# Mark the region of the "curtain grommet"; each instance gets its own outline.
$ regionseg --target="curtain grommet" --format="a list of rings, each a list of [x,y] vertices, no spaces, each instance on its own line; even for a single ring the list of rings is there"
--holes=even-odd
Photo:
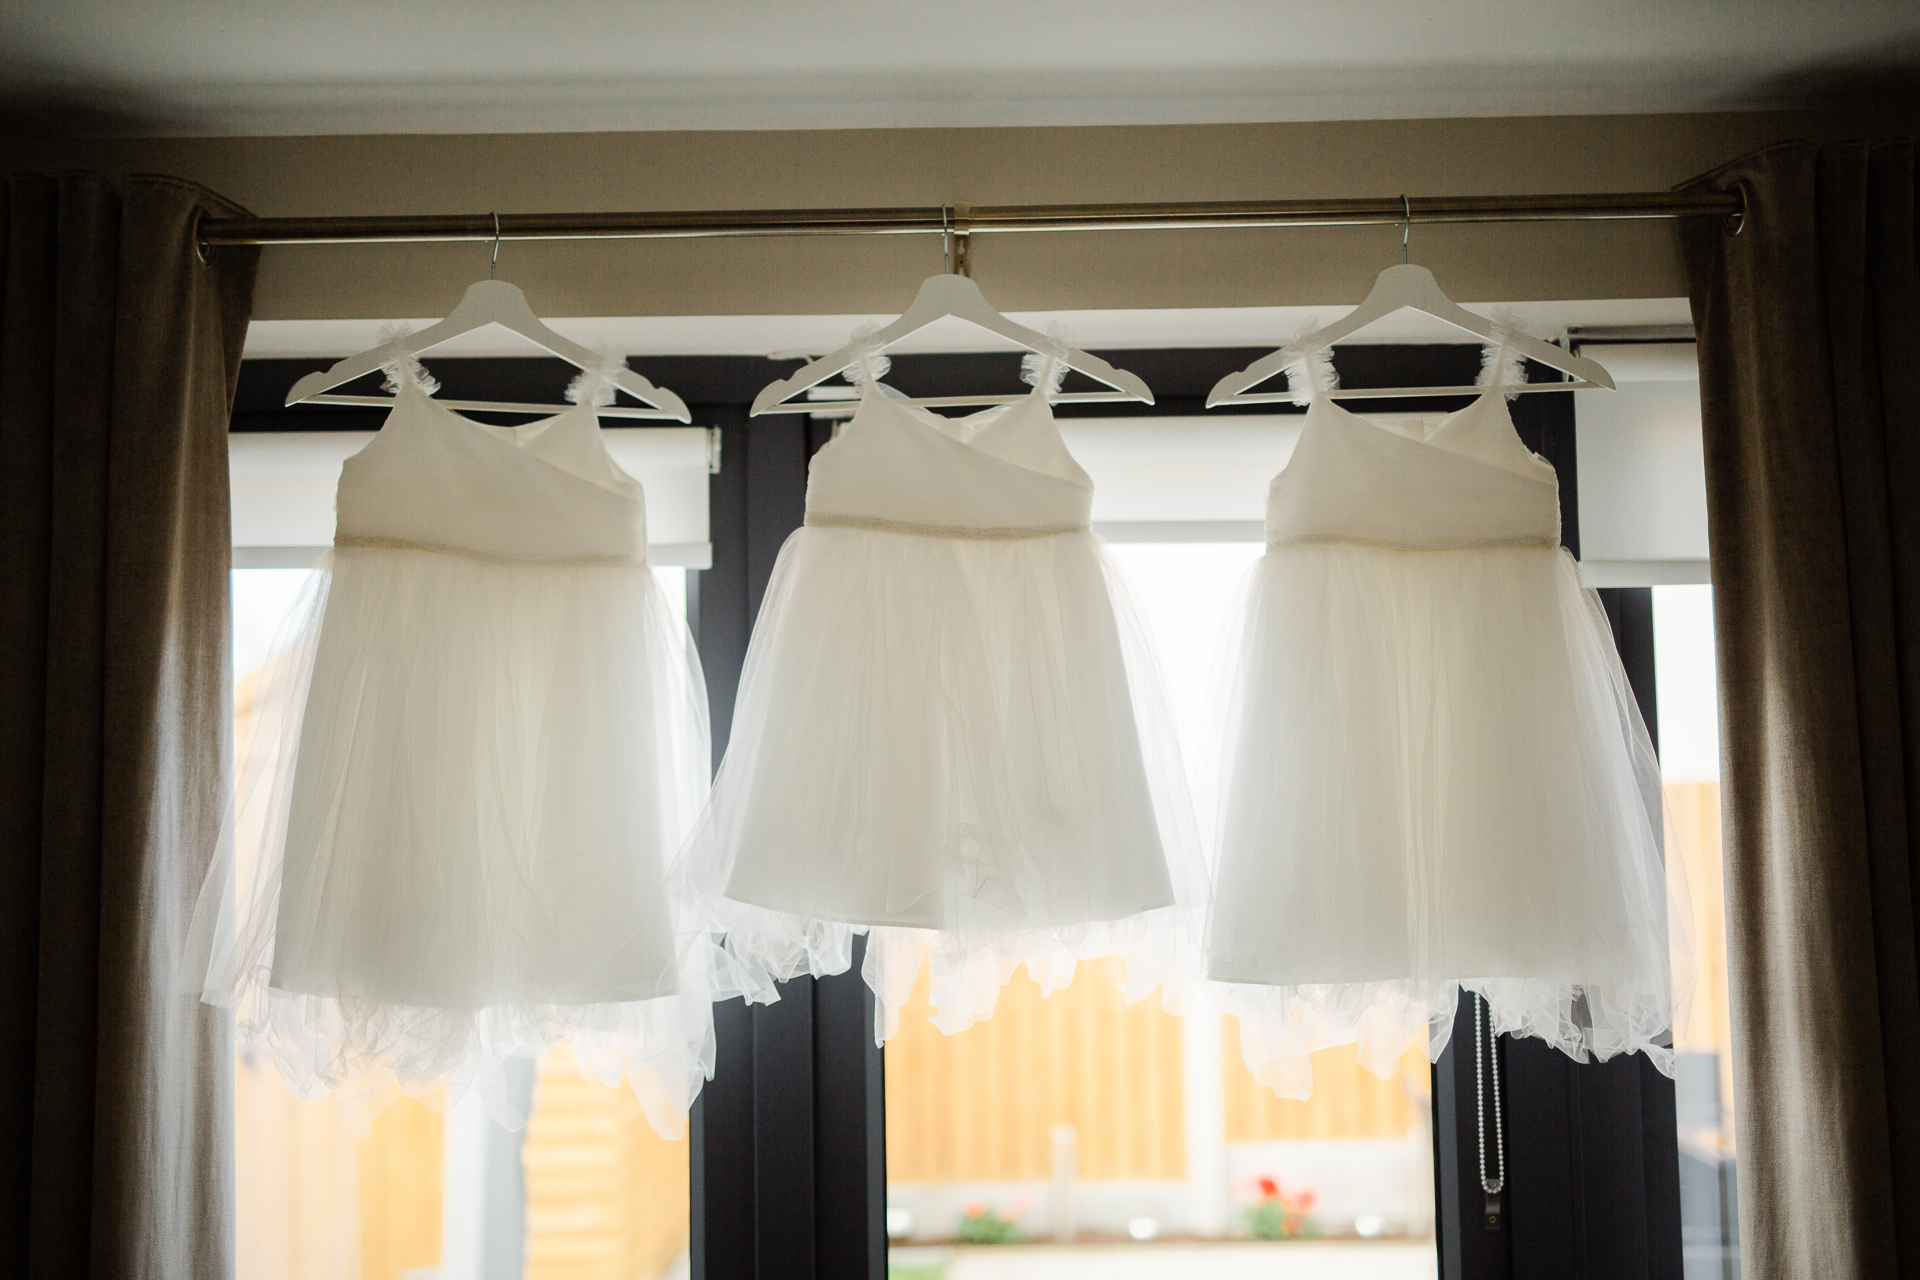
[[[209,262],[213,246],[201,238],[199,234],[200,227],[205,217],[205,209],[197,209],[194,214],[189,231],[197,259],[204,264]]]
[[[1723,230],[1728,237],[1738,236],[1744,228],[1750,204],[1750,199],[1746,183],[1742,181],[1733,184],[1729,189],[1740,197],[1740,208],[1734,212],[1725,216],[1723,223]]]

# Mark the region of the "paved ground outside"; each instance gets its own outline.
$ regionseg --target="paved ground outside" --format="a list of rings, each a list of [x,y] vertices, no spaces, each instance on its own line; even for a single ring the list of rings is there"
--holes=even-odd
[[[1432,1241],[1334,1241],[1274,1243],[953,1246],[949,1247],[895,1247],[890,1254],[890,1280],[1188,1280],[1198,1276],[1210,1280],[1430,1280],[1437,1275],[1437,1256]]]

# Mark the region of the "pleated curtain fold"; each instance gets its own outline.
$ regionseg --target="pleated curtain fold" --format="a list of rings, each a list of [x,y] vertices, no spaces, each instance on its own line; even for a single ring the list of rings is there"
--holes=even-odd
[[[0,1275],[218,1277],[233,1273],[232,1053],[226,1017],[184,994],[176,975],[184,931],[228,801],[230,728],[227,427],[251,305],[258,250],[220,248],[202,262],[191,235],[197,218],[244,212],[206,190],[172,178],[137,176],[118,184],[85,174],[12,177],[0,192],[0,725]]]
[[[1743,190],[1748,210],[1739,229],[1696,218],[1682,232],[1699,351],[1719,669],[1742,1274],[1767,1277],[1920,1277],[1920,955],[1916,949],[1916,896],[1920,888],[1920,305],[1916,295],[1913,154],[1909,140],[1770,147],[1687,184],[1690,189]]]

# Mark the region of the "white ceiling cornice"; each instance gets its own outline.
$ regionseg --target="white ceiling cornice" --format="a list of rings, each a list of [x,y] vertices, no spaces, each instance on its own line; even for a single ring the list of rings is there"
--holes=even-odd
[[[1909,0],[1713,0],[1660,7],[1632,0],[1545,7],[1532,0],[1349,0],[1339,5],[1288,0],[973,0],[961,8],[919,0],[880,6],[868,0],[735,0],[730,5],[621,0],[454,7],[430,0],[218,0],[130,5],[118,0],[0,0],[0,100],[12,116],[89,134],[266,136],[299,134],[444,133],[1203,123],[1709,111],[1813,106],[1851,84],[1902,77],[1920,63],[1920,14]]]

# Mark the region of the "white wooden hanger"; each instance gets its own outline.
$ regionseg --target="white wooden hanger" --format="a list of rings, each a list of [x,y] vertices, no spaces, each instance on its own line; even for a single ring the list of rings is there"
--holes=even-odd
[[[334,395],[322,393],[486,325],[498,324],[583,370],[600,366],[603,356],[554,332],[536,317],[518,286],[491,279],[470,285],[458,305],[445,319],[419,332],[403,335],[382,345],[343,359],[324,371],[311,372],[297,381],[286,397],[285,404],[310,403],[392,406],[393,395]],[[691,421],[690,411],[678,396],[622,365],[613,375],[613,383],[650,407],[645,409],[614,405],[596,407],[598,416]],[[458,410],[543,414],[562,413],[573,406],[494,402],[439,400],[446,407]]]
[[[883,349],[949,315],[971,322],[1033,351],[1053,350],[1058,344],[1041,333],[1008,319],[990,306],[971,277],[948,273],[927,278],[905,314],[859,343],[851,343],[765,388],[755,399],[750,415],[819,411],[819,401],[790,402],[791,398],[853,366],[863,347],[876,345]],[[1114,391],[1061,393],[1051,396],[1053,403],[1116,402],[1155,402],[1149,387],[1137,376],[1090,354],[1069,347],[1061,363],[1110,387]],[[1025,395],[983,395],[900,399],[895,403],[930,407],[982,406],[1012,403],[1024,399]]]
[[[1500,329],[1493,322],[1457,305],[1442,292],[1430,271],[1422,266],[1403,263],[1382,271],[1365,301],[1341,320],[1314,331],[1219,381],[1209,394],[1206,405],[1273,403],[1293,400],[1292,391],[1256,393],[1251,390],[1319,350],[1339,342],[1365,326],[1396,311],[1411,308],[1472,333],[1489,342],[1501,341]],[[1597,388],[1614,389],[1614,381],[1602,365],[1515,329],[1508,338],[1512,351],[1571,376],[1569,381],[1524,384],[1510,389],[1525,392]],[[1336,399],[1464,395],[1479,395],[1485,388],[1473,387],[1413,387],[1341,388],[1321,393]]]

